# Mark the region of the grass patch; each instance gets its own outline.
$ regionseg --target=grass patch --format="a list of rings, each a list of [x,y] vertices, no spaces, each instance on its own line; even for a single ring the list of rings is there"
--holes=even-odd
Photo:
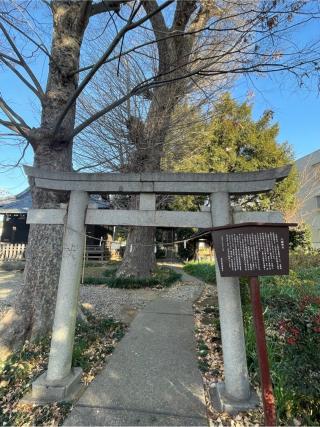
[[[185,272],[198,278],[206,282],[207,283],[211,284],[215,283],[215,265],[212,263],[204,261],[190,261],[185,264],[183,268]]]
[[[47,368],[50,338],[33,343],[26,342],[22,350],[12,355],[0,368],[0,398],[1,402],[0,413],[0,425],[12,425],[16,426],[35,425],[62,425],[63,421],[69,412],[72,405],[68,403],[55,403],[43,405],[20,405],[19,401],[25,393],[29,391],[33,380]],[[103,367],[107,357],[112,351],[116,343],[124,334],[124,325],[111,319],[100,319],[88,314],[88,323],[77,323],[73,356],[73,365],[82,367],[84,373],[82,381],[89,384]]]
[[[320,419],[320,352],[315,349],[320,349],[320,267],[315,267],[291,269],[289,276],[265,277],[261,279],[261,294],[265,312],[265,321],[269,359],[277,407],[278,425],[294,425],[297,421],[303,425],[320,425]],[[243,298],[243,306],[248,364],[252,379],[258,383],[259,377],[251,308],[248,303],[248,298]]]
[[[143,288],[168,287],[181,278],[181,274],[169,268],[160,267],[155,270],[150,277],[146,278],[124,277],[116,277],[117,266],[112,265],[102,271],[101,267],[98,272],[95,268],[94,274],[89,276],[85,276],[84,280],[84,284],[89,285],[105,285],[111,288],[138,289]]]

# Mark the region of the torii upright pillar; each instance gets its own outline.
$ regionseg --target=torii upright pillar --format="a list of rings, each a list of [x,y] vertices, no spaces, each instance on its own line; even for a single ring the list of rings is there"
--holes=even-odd
[[[221,410],[231,413],[247,409],[256,406],[257,402],[256,394],[251,390],[250,386],[247,366],[242,311],[240,295],[240,288],[239,279],[235,277],[221,277],[218,265],[216,261],[216,277],[219,307],[220,324],[221,332],[225,379],[223,383],[216,383],[211,386],[211,394],[215,405]],[[211,194],[210,199],[212,220],[213,226],[221,226],[232,223],[233,218],[231,214],[230,197],[228,192],[217,192]]]

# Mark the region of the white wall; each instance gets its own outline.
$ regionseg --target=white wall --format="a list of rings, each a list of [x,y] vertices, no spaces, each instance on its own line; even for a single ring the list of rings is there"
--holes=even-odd
[[[320,197],[320,150],[318,150],[296,161],[296,165],[299,173],[300,189],[298,193],[299,207],[298,216],[297,220],[300,221],[302,220],[311,226],[313,244],[316,248],[320,248],[320,210],[318,206],[317,197]]]

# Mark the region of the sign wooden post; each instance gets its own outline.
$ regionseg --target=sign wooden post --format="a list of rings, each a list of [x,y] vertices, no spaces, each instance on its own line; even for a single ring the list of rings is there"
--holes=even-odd
[[[276,426],[276,409],[270,373],[267,349],[263,314],[263,310],[260,293],[260,285],[258,277],[250,277],[249,280],[250,292],[253,315],[253,319],[256,338],[256,343],[261,381],[262,397],[264,409],[265,423],[266,426]]]
[[[244,276],[249,277],[250,292],[259,366],[265,419],[265,426],[276,426],[276,409],[270,374],[262,306],[260,292],[259,275],[287,275],[289,271],[289,227],[296,224],[274,223],[243,223],[214,228],[213,238],[219,270],[222,277],[239,277]]]

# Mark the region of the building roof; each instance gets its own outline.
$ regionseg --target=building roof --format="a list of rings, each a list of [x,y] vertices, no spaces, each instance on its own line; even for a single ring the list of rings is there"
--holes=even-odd
[[[319,150],[315,150],[315,151],[308,154],[296,160],[296,164],[298,168],[299,169],[307,167],[317,165],[319,162],[320,164],[320,148]]]
[[[32,204],[31,193],[29,188],[27,188],[27,189],[20,193],[15,196],[2,200],[0,200],[0,214],[9,213],[25,213],[31,208]]]
[[[30,188],[27,189],[20,193],[16,195],[0,201],[0,214],[17,214],[26,213],[32,206],[32,201]],[[99,194],[90,195],[90,203],[96,204],[99,209],[110,209],[110,202],[105,200]]]

